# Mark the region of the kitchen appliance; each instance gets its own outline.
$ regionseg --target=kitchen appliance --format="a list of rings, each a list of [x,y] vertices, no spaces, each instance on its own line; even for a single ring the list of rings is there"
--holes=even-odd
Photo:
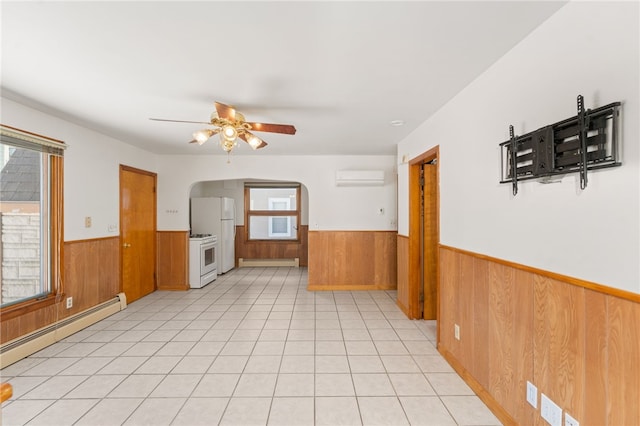
[[[217,278],[217,259],[218,251],[217,236],[209,234],[191,234],[189,244],[189,283],[191,288],[201,288],[213,281]]]
[[[218,236],[219,251],[218,262],[218,273],[225,273],[235,267],[235,199],[226,197],[197,197],[191,199],[191,230],[195,233],[208,233]]]

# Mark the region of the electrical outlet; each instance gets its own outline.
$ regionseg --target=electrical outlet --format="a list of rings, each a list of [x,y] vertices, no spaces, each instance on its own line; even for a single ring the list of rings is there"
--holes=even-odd
[[[565,418],[564,426],[579,426],[579,422],[567,413],[565,411],[564,420]]]
[[[85,217],[85,226],[86,228],[90,228],[92,225],[92,221],[91,217]]]
[[[454,324],[454,336],[456,340],[460,340],[460,328],[458,324]]]
[[[67,297],[66,302],[66,308],[68,309],[72,308],[73,304],[73,298],[71,297]]]
[[[541,393],[541,414],[542,418],[548,422],[552,426],[562,426],[562,409],[550,399],[543,393]]]
[[[532,382],[527,381],[526,395],[526,399],[528,403],[532,406],[537,409],[537,387],[531,383]]]

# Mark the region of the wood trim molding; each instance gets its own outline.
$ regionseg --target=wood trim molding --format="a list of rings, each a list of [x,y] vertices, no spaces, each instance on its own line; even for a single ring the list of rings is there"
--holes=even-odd
[[[157,177],[157,173],[155,172],[137,168],[123,164],[120,164],[120,170],[122,170],[150,176],[155,177]]]
[[[363,291],[386,290],[395,290],[396,288],[394,284],[370,285],[361,285],[339,284],[316,284],[312,285],[308,285],[307,290],[310,291]]]
[[[409,212],[408,280],[408,299],[406,305],[407,309],[405,313],[411,319],[421,318],[422,303],[420,299],[420,290],[422,274],[421,261],[421,237],[420,233],[422,220],[421,213],[421,203],[420,172],[421,165],[435,160],[438,162],[436,176],[437,181],[436,188],[436,230],[435,240],[439,242],[439,231],[440,225],[439,214],[440,210],[439,189],[439,144],[409,161],[409,180],[408,184],[409,190]],[[436,282],[436,318],[439,319],[439,300],[438,296],[440,284],[440,275],[437,271]],[[440,265],[438,245],[434,247],[436,260],[436,271]]]
[[[101,237],[86,239],[65,241],[64,244],[67,245],[76,244],[80,244],[92,242],[103,241],[111,239],[119,239],[119,236],[113,236],[111,237]]]
[[[11,126],[4,124],[0,124],[2,126],[12,130],[30,135],[47,140],[55,142],[62,144],[65,144],[65,142],[61,140],[46,136],[36,133],[28,131]]]
[[[60,294],[50,294],[40,299],[34,299],[16,304],[15,306],[8,306],[1,309],[0,322],[3,322],[47,307],[56,303],[65,298],[64,292]]]
[[[533,273],[551,279],[561,281],[580,287],[586,288],[598,292],[638,303],[640,303],[640,294],[599,284],[565,275],[537,268],[524,265],[514,262],[485,255],[462,249],[440,244],[440,248],[467,255],[480,259],[486,260],[520,270]]]
[[[470,373],[464,367],[453,354],[439,346],[438,350],[445,359],[458,374],[487,406],[500,421],[504,426],[518,426],[518,422],[512,417]]]

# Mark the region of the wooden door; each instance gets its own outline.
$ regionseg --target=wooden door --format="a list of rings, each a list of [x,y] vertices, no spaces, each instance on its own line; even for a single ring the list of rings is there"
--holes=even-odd
[[[423,184],[422,197],[422,230],[421,234],[422,242],[421,244],[422,248],[421,264],[422,269],[423,319],[436,319],[437,311],[437,268],[438,232],[437,191],[437,165],[432,163],[422,164],[422,180]]]
[[[121,288],[127,298],[128,304],[156,290],[156,279],[155,275],[156,267],[156,175],[157,174],[120,165],[120,205]]]

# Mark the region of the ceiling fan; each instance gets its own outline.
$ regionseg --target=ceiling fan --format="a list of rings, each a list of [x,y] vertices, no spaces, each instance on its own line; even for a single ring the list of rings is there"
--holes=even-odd
[[[268,144],[263,140],[252,133],[251,131],[255,131],[288,134],[292,135],[296,133],[296,128],[292,125],[251,122],[245,121],[245,117],[233,107],[219,102],[215,102],[215,110],[211,115],[210,122],[190,121],[165,119],[151,118],[151,120],[160,121],[186,123],[196,123],[210,125],[216,127],[199,130],[193,133],[193,139],[188,143],[196,143],[201,145],[216,134],[220,134],[220,145],[225,152],[230,153],[237,144],[238,138],[249,144],[253,150],[265,147]]]

